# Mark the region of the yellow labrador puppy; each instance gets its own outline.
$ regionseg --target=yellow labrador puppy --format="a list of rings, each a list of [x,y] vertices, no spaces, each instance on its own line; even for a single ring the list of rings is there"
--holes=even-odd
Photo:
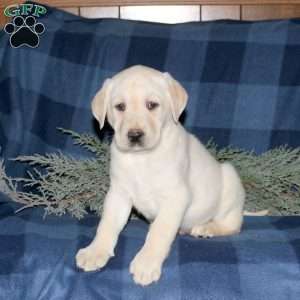
[[[173,241],[178,231],[196,236],[209,237],[239,233],[242,224],[245,193],[238,175],[233,166],[227,163],[220,164],[214,158],[196,138],[190,134],[177,122],[186,105],[188,96],[184,88],[169,73],[162,73],[146,66],[133,66],[106,80],[92,102],[92,111],[102,129],[106,115],[115,132],[111,147],[110,188],[105,199],[103,215],[95,237],[89,246],[80,250],[76,256],[77,266],[85,271],[91,271],[104,267],[114,252],[118,237],[128,218],[133,206],[146,217],[151,223],[144,245],[130,264],[130,272],[136,284],[147,285],[158,280],[161,275],[162,265],[167,256]]]

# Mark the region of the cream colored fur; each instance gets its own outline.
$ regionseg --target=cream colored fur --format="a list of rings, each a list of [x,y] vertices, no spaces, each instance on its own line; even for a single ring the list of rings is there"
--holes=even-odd
[[[119,234],[127,222],[132,206],[141,212],[151,223],[144,245],[130,264],[130,271],[136,284],[147,285],[159,279],[163,263],[169,252],[173,241],[178,231],[196,236],[207,237],[239,233],[242,224],[245,193],[238,175],[233,166],[228,163],[221,164],[217,162],[199,140],[189,133],[177,121],[187,102],[187,94],[183,87],[167,73],[163,73],[144,66],[134,66],[123,71],[111,78],[106,80],[102,88],[96,95],[92,103],[93,114],[102,128],[106,116],[115,133],[111,146],[110,188],[105,200],[103,215],[92,243],[78,252],[76,256],[77,265],[87,272],[104,267],[113,254]],[[144,132],[143,145],[131,145],[128,139],[128,132],[132,129],[139,129]],[[147,108],[148,101],[160,104],[152,111]],[[124,111],[117,110],[116,105],[123,103],[127,106]]]

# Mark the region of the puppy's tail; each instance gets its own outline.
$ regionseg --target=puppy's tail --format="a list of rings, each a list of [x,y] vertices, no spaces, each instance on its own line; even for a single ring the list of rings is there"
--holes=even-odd
[[[252,212],[245,210],[243,211],[243,215],[246,216],[264,216],[268,215],[269,211],[266,209],[267,210],[262,210],[254,212]]]

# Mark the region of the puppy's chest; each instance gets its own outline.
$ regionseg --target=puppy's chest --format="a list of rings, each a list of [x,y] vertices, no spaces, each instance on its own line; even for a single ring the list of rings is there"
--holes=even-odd
[[[157,184],[156,180],[150,180],[146,177],[140,175],[143,175],[141,174],[135,178],[131,178],[131,183],[130,181],[131,186],[130,188],[132,192],[133,197],[132,199],[134,207],[139,211],[147,218],[151,220],[157,215],[162,200],[162,191],[158,184]]]
[[[157,214],[160,207],[168,195],[168,191],[173,189],[172,183],[177,174],[174,170],[171,163],[166,163],[166,159],[162,159],[158,157],[149,157],[145,158],[136,156],[128,157],[125,160],[124,157],[114,164],[116,172],[118,173],[118,178],[129,192],[133,202],[133,206],[145,216],[149,220],[153,219]]]
[[[153,171],[153,166],[146,167],[140,168],[136,165],[135,168],[131,168],[128,173],[127,182],[127,188],[129,189],[132,196],[133,206],[140,212],[149,220],[153,219],[157,215],[160,205],[163,200],[163,182],[161,177],[159,174],[155,175],[155,167]]]

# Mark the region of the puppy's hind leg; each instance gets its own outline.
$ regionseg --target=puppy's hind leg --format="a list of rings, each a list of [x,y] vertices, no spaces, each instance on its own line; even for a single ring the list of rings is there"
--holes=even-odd
[[[227,163],[222,163],[222,178],[223,182],[222,187],[222,198],[216,215],[213,220],[219,227],[221,235],[227,235],[232,234],[239,233],[242,225],[243,217],[243,209],[245,198],[245,191],[242,184],[239,176],[236,170],[231,164]]]
[[[245,192],[239,177],[236,171],[232,165],[228,163],[223,163],[221,167],[222,167],[222,180],[223,182],[222,187],[221,200],[215,216],[212,220],[207,223],[199,225],[194,226],[191,230],[190,234],[194,236],[209,237],[230,235],[234,234],[239,233],[242,225],[243,217],[243,208],[245,196]]]

